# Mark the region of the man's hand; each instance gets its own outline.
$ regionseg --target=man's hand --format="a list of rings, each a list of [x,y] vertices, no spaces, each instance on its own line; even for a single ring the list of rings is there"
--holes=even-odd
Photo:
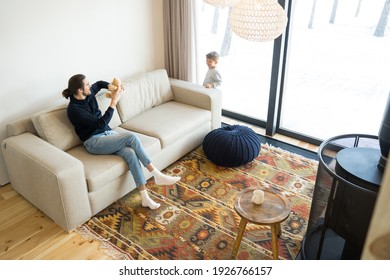
[[[123,84],[121,87],[117,87],[117,89],[116,90],[112,92],[111,97],[111,102],[110,107],[114,108],[114,110],[116,106],[118,101],[120,100],[122,93],[122,92],[124,89]]]

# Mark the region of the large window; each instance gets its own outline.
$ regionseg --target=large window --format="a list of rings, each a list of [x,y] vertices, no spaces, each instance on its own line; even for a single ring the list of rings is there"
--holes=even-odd
[[[388,28],[383,30],[379,37],[374,35],[381,17],[385,1],[344,0],[340,1],[335,0],[321,1],[294,0],[290,21],[290,27],[289,46],[282,112],[281,127],[290,130],[322,139],[326,139],[335,135],[350,133],[364,133],[377,135],[390,87],[390,51],[390,36]]]
[[[223,76],[223,109],[248,117],[263,120],[275,127],[277,132],[301,136],[319,143],[315,139],[326,139],[339,134],[356,133],[377,134],[390,88],[390,31],[387,23],[390,7],[390,0],[377,0],[373,1],[363,0],[280,0],[290,11],[288,26],[285,35],[287,44],[283,45],[279,55],[287,59],[281,61],[282,79],[272,79],[283,84],[271,86],[282,90],[277,95],[282,97],[280,104],[278,98],[269,99],[271,74],[273,58],[277,54],[273,54],[274,42],[256,43],[239,38],[227,28],[229,8],[221,9],[205,4],[202,0],[198,0],[198,29],[200,84],[206,72],[205,54],[214,49],[221,53],[219,67]],[[276,108],[278,119],[267,120],[268,102],[274,99],[276,104],[271,104],[270,108]]]
[[[217,8],[199,0],[197,1],[198,13],[198,55],[199,83],[202,83],[207,70],[206,59],[206,54],[211,51],[217,51],[220,55],[220,60],[218,66],[222,76],[223,82],[221,88],[223,92],[223,109],[239,114],[251,117],[255,119],[266,120],[268,103],[273,47],[273,42],[263,43],[254,43],[240,38],[231,31],[228,24],[228,20],[229,8]]]

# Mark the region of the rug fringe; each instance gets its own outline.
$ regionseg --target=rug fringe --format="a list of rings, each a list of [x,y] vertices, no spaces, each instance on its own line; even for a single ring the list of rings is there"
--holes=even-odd
[[[306,160],[312,163],[313,164],[318,164],[318,160],[311,159],[299,154],[283,149],[279,147],[273,146],[272,144],[266,143],[262,143],[261,145],[267,146],[272,149],[280,151],[289,155],[291,155],[298,158]]]
[[[130,260],[129,256],[128,255],[118,251],[118,249],[114,248],[110,243],[110,242],[100,236],[98,236],[88,229],[88,227],[84,225],[82,225],[75,229],[74,231],[80,235],[85,239],[92,239],[96,240],[100,242],[99,249],[102,249],[106,255],[107,255],[115,260]]]

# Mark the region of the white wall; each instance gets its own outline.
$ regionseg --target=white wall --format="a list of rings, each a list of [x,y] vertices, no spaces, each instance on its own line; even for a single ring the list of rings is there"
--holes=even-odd
[[[61,96],[62,90],[66,88],[68,79],[74,74],[83,72],[91,82],[101,79],[109,81],[115,76],[124,79],[135,74],[164,67],[163,29],[162,18],[162,0],[20,0],[0,0],[0,141],[5,138],[5,127],[8,122],[34,113],[40,110],[69,102]],[[0,184],[3,185],[9,182],[2,155],[0,152]]]

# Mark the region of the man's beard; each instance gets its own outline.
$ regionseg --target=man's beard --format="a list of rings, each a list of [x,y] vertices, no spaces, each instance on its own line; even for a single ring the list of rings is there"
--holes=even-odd
[[[87,92],[83,90],[82,94],[84,94],[82,95],[86,97],[90,95],[90,92],[87,93]]]

